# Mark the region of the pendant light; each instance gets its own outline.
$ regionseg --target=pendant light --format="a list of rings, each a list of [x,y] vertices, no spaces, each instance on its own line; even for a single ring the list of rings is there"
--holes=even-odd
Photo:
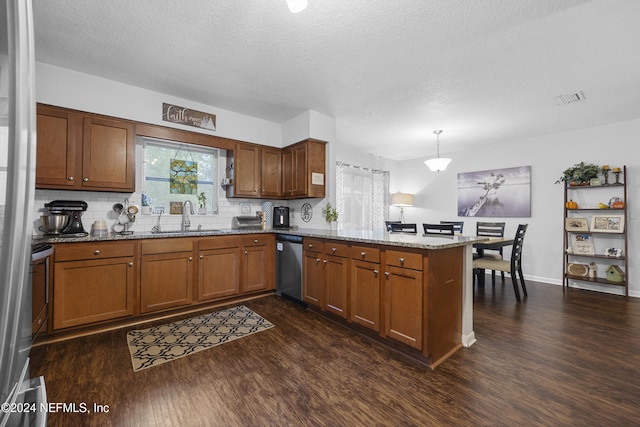
[[[444,131],[440,130],[434,130],[433,132],[437,137],[436,148],[437,146],[437,157],[435,158],[429,159],[424,162],[429,168],[433,172],[437,172],[444,171],[452,160],[451,158],[441,158],[439,154],[439,145],[440,147],[439,135]]]
[[[307,8],[308,2],[307,0],[286,0],[288,6],[291,13],[297,13],[301,12]]]

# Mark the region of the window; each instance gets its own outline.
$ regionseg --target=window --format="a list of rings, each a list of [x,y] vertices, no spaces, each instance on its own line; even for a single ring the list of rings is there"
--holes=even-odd
[[[207,214],[216,213],[218,204],[215,179],[217,175],[218,149],[194,145],[146,138],[142,138],[142,142],[144,154],[143,175],[143,205],[152,206],[154,214],[163,211],[169,214],[171,202],[182,203],[187,200],[191,201],[196,211],[203,206]]]
[[[389,172],[349,165],[341,162],[337,162],[336,175],[336,203],[339,214],[338,225],[340,229],[382,231],[386,230],[384,221],[388,218],[389,196]]]

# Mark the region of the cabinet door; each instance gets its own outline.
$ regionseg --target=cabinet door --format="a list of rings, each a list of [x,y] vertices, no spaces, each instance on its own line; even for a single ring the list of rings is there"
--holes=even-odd
[[[255,247],[243,247],[243,257],[242,261],[243,265],[242,292],[252,292],[267,289],[267,246],[257,246]]]
[[[101,189],[107,191],[122,191],[133,192],[135,188],[135,140],[134,127],[132,123],[115,119],[93,117],[87,116],[84,120],[82,168],[82,187],[86,189]]]
[[[293,161],[293,180],[292,196],[303,196],[307,194],[307,149],[306,144],[294,146],[292,151]]]
[[[282,168],[281,153],[280,149],[266,148],[261,148],[261,195],[264,197],[280,197],[282,194]]]
[[[201,251],[199,255],[198,276],[198,301],[212,300],[240,294],[240,266],[241,254],[240,247],[214,250]]]
[[[81,123],[81,116],[77,113],[67,110],[48,106],[38,105],[37,110],[37,139],[36,162],[36,188],[62,188],[73,187],[81,181],[78,174],[81,156],[79,147],[76,153],[76,146],[79,142],[82,130]]]
[[[193,273],[192,269],[193,261],[191,252],[183,252],[154,255],[148,255],[142,256],[140,290],[141,313],[149,312],[178,307],[190,304],[192,300]]]
[[[419,271],[387,266],[385,274],[385,332],[386,336],[418,349],[422,349],[423,295],[423,273]]]
[[[291,196],[293,191],[293,149],[285,149],[282,153],[282,192],[283,196]]]
[[[260,173],[259,147],[253,145],[237,144],[234,156],[234,196],[255,197],[259,197]]]
[[[56,262],[54,269],[53,329],[58,329],[125,317],[133,314],[133,302],[134,278],[133,257],[80,261]]]
[[[353,322],[371,329],[380,333],[380,295],[381,283],[380,264],[355,260],[351,260],[351,278],[350,285],[351,293],[350,297],[351,305],[349,320]]]
[[[303,300],[309,304],[319,307],[322,307],[322,285],[324,282],[322,262],[321,254],[312,252],[305,251],[303,255]]]
[[[347,303],[348,281],[349,274],[348,267],[348,259],[335,256],[325,255],[323,262],[324,266],[325,303],[324,307],[326,310],[346,319],[347,317]]]

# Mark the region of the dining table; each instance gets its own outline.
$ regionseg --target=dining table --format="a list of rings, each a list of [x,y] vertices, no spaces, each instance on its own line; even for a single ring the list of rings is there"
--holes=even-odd
[[[490,237],[489,239],[479,242],[473,244],[473,248],[475,248],[477,252],[477,255],[474,255],[474,259],[484,257],[484,250],[492,250],[497,251],[504,247],[512,246],[514,242],[514,238],[496,237]],[[483,288],[485,284],[485,273],[484,269],[480,269],[478,276],[478,287]]]

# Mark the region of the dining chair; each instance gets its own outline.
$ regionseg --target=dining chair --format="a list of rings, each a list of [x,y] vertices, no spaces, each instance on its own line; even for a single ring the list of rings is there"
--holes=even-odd
[[[449,235],[454,236],[454,224],[435,224],[423,223],[424,234],[433,235]]]
[[[417,233],[417,224],[413,223],[393,223],[393,221],[390,225],[392,230],[390,231],[395,232],[416,233]]]
[[[454,233],[462,234],[463,231],[464,221],[440,221],[440,224],[452,224],[454,227]]]
[[[402,222],[400,221],[385,221],[386,229],[388,231],[392,231],[392,229],[391,224],[399,224]]]
[[[484,274],[484,270],[500,271],[510,273],[517,301],[521,301],[518,285],[518,280],[517,276],[519,276],[523,294],[527,297],[527,292],[522,270],[521,263],[522,252],[524,239],[528,224],[520,224],[517,229],[514,241],[510,260],[497,259],[491,256],[484,256],[473,261],[473,271],[476,276]],[[492,285],[495,286],[495,275],[492,275]]]
[[[506,222],[477,222],[476,227],[476,236],[497,237],[504,237],[504,233]],[[493,257],[502,260],[503,258],[503,248],[496,251],[492,251],[487,253],[485,249],[483,256],[488,257]],[[495,271],[492,271],[492,281],[495,282]],[[505,277],[504,272],[501,272],[501,278],[504,283]],[[477,253],[473,253],[474,259],[479,257]]]

